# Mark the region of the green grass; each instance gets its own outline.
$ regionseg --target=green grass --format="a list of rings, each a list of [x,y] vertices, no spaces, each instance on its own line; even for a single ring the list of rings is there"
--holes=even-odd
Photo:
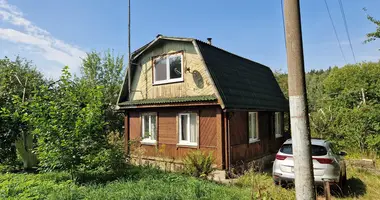
[[[116,180],[105,183],[101,182],[94,182],[81,184],[77,184],[72,181],[68,173],[53,173],[31,174],[4,174],[0,175],[0,199],[99,199],[103,200],[108,199],[249,199],[250,192],[248,188],[241,188],[234,186],[230,186],[220,185],[209,181],[199,180],[194,178],[173,173],[165,173],[155,169],[134,167],[129,169],[128,173]]]
[[[379,188],[380,184],[380,176],[364,170],[352,167],[348,167],[347,172],[347,183],[345,187],[345,191],[343,195],[340,194],[338,188],[332,191],[334,199],[363,199],[365,200],[380,199],[380,192]],[[260,198],[273,199],[280,199],[289,200],[295,198],[295,190],[291,187],[286,189],[278,186],[275,186],[272,179],[270,175],[265,173],[258,173],[250,172],[239,178],[236,185],[247,188],[251,188],[251,191],[256,191],[256,196],[260,194]],[[318,196],[323,196],[323,189],[319,187],[318,191]]]
[[[294,188],[283,188],[274,185],[270,175],[263,173],[258,173],[250,172],[239,178],[233,186],[229,185],[223,185],[208,181],[201,180],[175,173],[166,173],[156,169],[145,167],[129,167],[124,175],[119,176],[116,180],[101,177],[103,174],[90,174],[75,182],[71,180],[70,173],[58,172],[35,174],[12,173],[4,174],[0,174],[0,199],[99,199],[103,200],[108,199],[286,199],[294,199],[295,195]],[[334,196],[335,199],[379,199],[380,193],[380,176],[358,169],[350,168],[348,170],[348,182],[347,191],[350,192],[343,197]],[[109,173],[103,176],[109,176]]]

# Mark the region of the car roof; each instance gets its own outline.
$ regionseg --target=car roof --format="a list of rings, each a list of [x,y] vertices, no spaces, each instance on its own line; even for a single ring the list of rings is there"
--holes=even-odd
[[[330,142],[326,140],[320,139],[316,139],[312,138],[311,140],[311,144],[314,145],[324,146],[328,146],[328,145]],[[292,144],[292,139],[289,139],[285,141],[284,144]]]

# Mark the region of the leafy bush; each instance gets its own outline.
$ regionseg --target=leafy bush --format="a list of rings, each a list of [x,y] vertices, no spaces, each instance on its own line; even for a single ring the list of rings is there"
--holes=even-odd
[[[78,183],[85,183],[90,182],[103,183],[115,180],[120,177],[124,176],[127,172],[128,168],[126,161],[125,153],[122,145],[120,141],[107,147],[109,148],[102,148],[97,154],[93,155],[91,154],[85,157],[81,166],[78,171],[74,173],[75,178]]]
[[[24,167],[27,168],[33,167],[33,163],[29,162],[28,157],[30,154],[32,158],[31,147],[25,140],[25,138],[30,138],[31,130],[32,127],[28,119],[30,98],[33,96],[33,91],[38,89],[40,86],[45,84],[42,73],[38,72],[32,65],[31,62],[21,59],[18,57],[13,61],[12,61],[6,57],[4,59],[0,59],[0,163],[15,166],[17,157],[17,153],[22,155],[24,163]],[[23,153],[19,152],[15,144],[17,140],[19,145],[24,151]]]
[[[211,152],[207,155],[198,149],[197,151],[190,152],[187,156],[183,159],[184,167],[183,169],[185,174],[188,174],[198,178],[205,178],[215,170],[214,166],[213,168],[214,159]]]

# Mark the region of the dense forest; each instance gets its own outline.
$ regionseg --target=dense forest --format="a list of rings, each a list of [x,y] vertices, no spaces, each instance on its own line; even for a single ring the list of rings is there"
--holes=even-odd
[[[312,70],[306,74],[306,83],[308,102],[310,125],[311,132],[313,137],[324,138],[332,141],[345,150],[354,153],[367,154],[371,156],[376,156],[380,148],[380,62],[364,62],[356,64],[343,66],[342,68],[334,67],[324,70]],[[283,73],[275,73],[277,79],[285,95],[287,96],[287,74]]]

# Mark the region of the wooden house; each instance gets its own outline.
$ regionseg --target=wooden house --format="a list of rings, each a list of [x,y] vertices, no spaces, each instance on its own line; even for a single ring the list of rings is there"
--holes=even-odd
[[[276,152],[284,140],[283,114],[288,111],[288,103],[281,90],[270,68],[211,45],[211,39],[208,43],[192,38],[169,37],[158,35],[155,39],[137,50],[131,55],[130,74],[127,73],[119,96],[118,105],[119,110],[125,113],[125,136],[126,144],[133,140],[136,145],[131,145],[131,153],[138,147],[141,151],[140,159],[147,161],[170,160],[179,164],[186,154],[197,149],[206,152],[212,152],[217,168],[222,169],[227,169],[239,163],[245,163],[263,158]]]

